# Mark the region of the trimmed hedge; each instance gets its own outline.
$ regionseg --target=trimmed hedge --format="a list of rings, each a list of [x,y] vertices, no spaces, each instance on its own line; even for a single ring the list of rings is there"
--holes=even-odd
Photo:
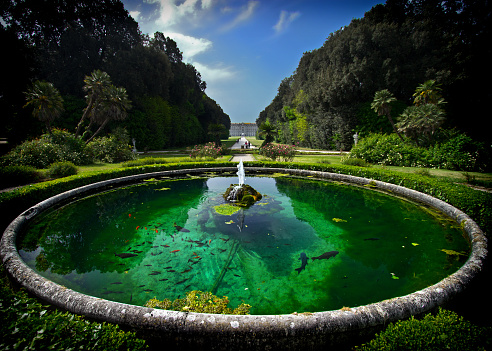
[[[31,166],[19,165],[12,165],[8,166],[0,167],[0,188],[4,189],[10,187],[18,186],[36,182],[42,179],[43,174],[35,168]]]

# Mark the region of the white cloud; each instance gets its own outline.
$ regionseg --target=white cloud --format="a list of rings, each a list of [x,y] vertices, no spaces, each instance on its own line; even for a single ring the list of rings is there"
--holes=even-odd
[[[140,11],[129,11],[130,16],[136,21],[138,22],[140,17]]]
[[[296,18],[300,16],[300,12],[292,12],[290,13],[284,10],[282,10],[278,21],[273,27],[276,33],[278,34],[284,31]]]
[[[255,1],[251,0],[246,5],[242,7],[240,12],[233,21],[221,28],[225,31],[229,30],[246,21],[250,18],[251,18],[259,4],[259,1]],[[230,12],[230,11],[227,7],[228,11],[226,12]],[[224,8],[223,10],[223,11],[227,8]]]
[[[237,73],[233,69],[232,67],[226,67],[222,64],[219,64],[214,67],[209,66],[198,62],[192,62],[193,66],[199,71],[202,77],[207,83],[221,81],[229,80],[235,77]]]
[[[174,40],[175,40],[179,48],[183,53],[183,60],[188,61],[193,57],[197,55],[210,49],[213,45],[212,41],[204,38],[198,38],[178,33],[169,33],[165,34]]]
[[[180,22],[182,18],[187,18],[190,16],[197,16],[202,11],[207,10],[212,7],[212,0],[186,0],[180,4],[176,4],[177,0],[147,0],[147,2],[152,4],[157,3],[160,5],[158,11],[158,18],[155,23],[162,27],[167,28]]]

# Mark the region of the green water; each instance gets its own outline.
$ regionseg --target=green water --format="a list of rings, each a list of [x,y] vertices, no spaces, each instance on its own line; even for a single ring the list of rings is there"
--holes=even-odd
[[[243,301],[253,306],[251,314],[280,314],[296,312],[312,312],[359,306],[410,293],[435,283],[458,270],[468,256],[469,247],[459,227],[455,223],[420,206],[372,190],[320,181],[314,181],[284,177],[248,177],[245,182],[265,196],[254,205],[230,215],[219,214],[213,207],[225,203],[221,195],[238,177],[216,177],[205,179],[169,180],[151,182],[119,189],[82,199],[42,215],[28,228],[19,245],[21,255],[27,264],[42,275],[64,286],[86,294],[120,302],[143,305],[151,298],[182,298],[190,290],[211,291],[219,296],[228,296],[234,308]],[[311,259],[330,251],[339,251],[335,257],[316,260]],[[304,270],[296,271],[301,266],[300,253],[305,253],[309,260]],[[130,253],[136,256],[123,258],[114,254]],[[185,229],[179,232],[175,224]]]

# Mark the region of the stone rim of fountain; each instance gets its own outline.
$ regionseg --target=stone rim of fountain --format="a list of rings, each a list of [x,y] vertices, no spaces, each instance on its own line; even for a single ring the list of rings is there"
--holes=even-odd
[[[183,337],[224,337],[231,343],[244,342],[243,337],[272,342],[274,336],[280,339],[305,337],[323,338],[377,328],[391,322],[428,312],[445,303],[464,290],[469,283],[482,271],[487,254],[487,240],[483,232],[473,220],[462,211],[438,199],[411,189],[375,180],[347,175],[326,172],[294,169],[250,167],[245,168],[250,173],[283,173],[304,177],[308,176],[321,179],[343,182],[361,186],[365,185],[419,202],[424,203],[441,211],[462,225],[468,236],[471,248],[470,256],[466,262],[459,270],[434,285],[407,295],[357,307],[323,312],[275,315],[224,315],[170,311],[124,304],[86,295],[59,285],[41,276],[24,264],[17,251],[16,238],[28,221],[36,215],[62,201],[66,201],[76,196],[92,193],[109,186],[118,186],[160,176],[174,176],[184,174],[212,172],[232,172],[237,167],[217,167],[164,171],[123,177],[91,184],[59,194],[37,204],[19,215],[6,229],[0,243],[0,256],[9,275],[30,292],[49,303],[68,311],[101,321],[105,321],[144,330]]]

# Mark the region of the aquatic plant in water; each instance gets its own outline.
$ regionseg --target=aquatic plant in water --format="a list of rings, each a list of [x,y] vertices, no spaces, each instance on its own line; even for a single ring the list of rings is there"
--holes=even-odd
[[[235,309],[228,308],[229,300],[227,296],[220,298],[214,295],[210,292],[205,292],[194,290],[187,293],[186,297],[182,299],[176,299],[173,301],[166,299],[161,301],[156,298],[151,299],[146,303],[146,307],[180,311],[187,312],[210,313],[219,314],[225,314],[244,315],[249,314],[249,311],[252,306],[248,304],[242,303]]]

